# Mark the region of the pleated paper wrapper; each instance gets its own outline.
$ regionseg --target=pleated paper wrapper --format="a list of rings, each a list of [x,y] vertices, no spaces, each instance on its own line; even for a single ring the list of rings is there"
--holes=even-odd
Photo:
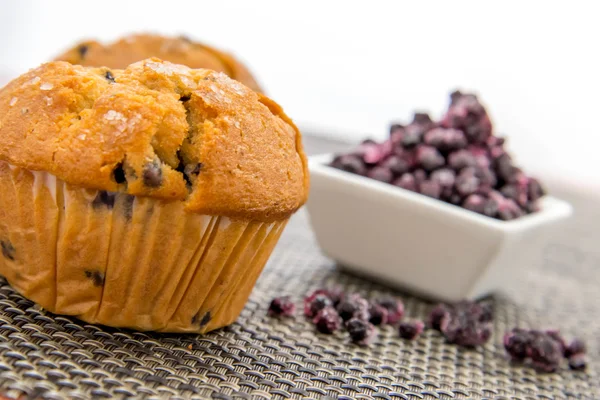
[[[235,322],[288,220],[265,222],[232,219],[222,216],[203,215],[185,212],[183,202],[162,200],[86,189],[70,185],[48,173],[27,170],[0,161],[0,242],[2,249],[0,272],[18,292],[54,313],[75,316],[87,322],[134,329],[173,332],[206,332]]]

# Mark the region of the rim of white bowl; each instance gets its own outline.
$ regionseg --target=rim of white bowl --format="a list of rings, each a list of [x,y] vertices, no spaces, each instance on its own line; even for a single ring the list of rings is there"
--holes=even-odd
[[[540,201],[540,211],[509,221],[504,221],[491,218],[433,198],[372,179],[337,169],[327,165],[334,157],[333,152],[309,157],[309,167],[311,174],[320,174],[337,179],[349,185],[366,188],[387,196],[393,196],[403,201],[423,204],[456,218],[461,218],[477,224],[504,231],[518,231],[530,228],[553,221],[569,217],[573,211],[572,207],[568,202],[549,195],[544,196]]]

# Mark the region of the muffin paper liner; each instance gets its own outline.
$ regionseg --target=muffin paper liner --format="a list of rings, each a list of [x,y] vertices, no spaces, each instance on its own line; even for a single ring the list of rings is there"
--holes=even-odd
[[[2,248],[0,272],[18,292],[54,313],[76,316],[84,321],[117,327],[172,332],[206,332],[232,323],[242,310],[253,287],[287,223],[287,219],[268,223],[184,212],[183,201],[168,202],[155,199],[74,187],[48,173],[31,171],[0,162],[0,244]]]

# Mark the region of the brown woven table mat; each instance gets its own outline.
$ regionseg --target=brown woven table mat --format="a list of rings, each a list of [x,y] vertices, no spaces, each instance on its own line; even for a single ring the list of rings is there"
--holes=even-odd
[[[89,325],[72,318],[51,315],[14,292],[4,281],[0,279],[0,392],[12,397],[56,399],[120,398],[223,399],[295,398],[418,399],[600,399],[600,360],[597,333],[600,326],[600,265],[599,232],[590,222],[599,220],[600,214],[589,199],[573,199],[577,215],[553,243],[548,244],[537,265],[525,266],[510,292],[493,298],[496,313],[494,338],[481,349],[469,350],[446,344],[438,333],[429,330],[416,342],[402,341],[391,327],[383,328],[372,346],[365,348],[352,345],[343,333],[331,336],[318,334],[302,317],[283,321],[273,320],[264,314],[270,300],[275,295],[289,294],[300,300],[303,294],[311,289],[333,284],[371,296],[383,293],[395,293],[404,299],[408,318],[424,318],[431,305],[421,300],[344,273],[319,252],[303,211],[293,218],[236,324],[204,336],[143,333]],[[539,374],[526,367],[511,365],[504,356],[501,340],[504,331],[517,325],[528,327],[560,327],[566,336],[577,335],[587,340],[590,361],[587,373],[576,373],[566,369],[554,374]]]

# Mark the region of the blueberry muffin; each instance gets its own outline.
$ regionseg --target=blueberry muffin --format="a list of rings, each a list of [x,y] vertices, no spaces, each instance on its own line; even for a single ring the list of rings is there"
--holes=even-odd
[[[125,37],[113,43],[105,45],[95,41],[86,41],[77,45],[60,56],[56,60],[68,61],[73,64],[88,66],[116,68],[122,69],[135,62],[152,57],[156,57],[174,63],[181,64],[194,68],[205,68],[225,73],[230,77],[241,82],[253,90],[261,92],[261,88],[247,68],[230,55],[214,48],[191,40],[185,37],[169,37],[147,34],[139,34]]]
[[[85,67],[64,62],[50,62],[28,72],[0,89],[0,272],[17,291],[54,313],[77,316],[84,321],[118,327],[175,332],[205,332],[231,323],[237,318],[290,216],[307,200],[308,172],[299,131],[275,102],[217,71],[184,67],[154,58],[136,62],[124,70]]]

